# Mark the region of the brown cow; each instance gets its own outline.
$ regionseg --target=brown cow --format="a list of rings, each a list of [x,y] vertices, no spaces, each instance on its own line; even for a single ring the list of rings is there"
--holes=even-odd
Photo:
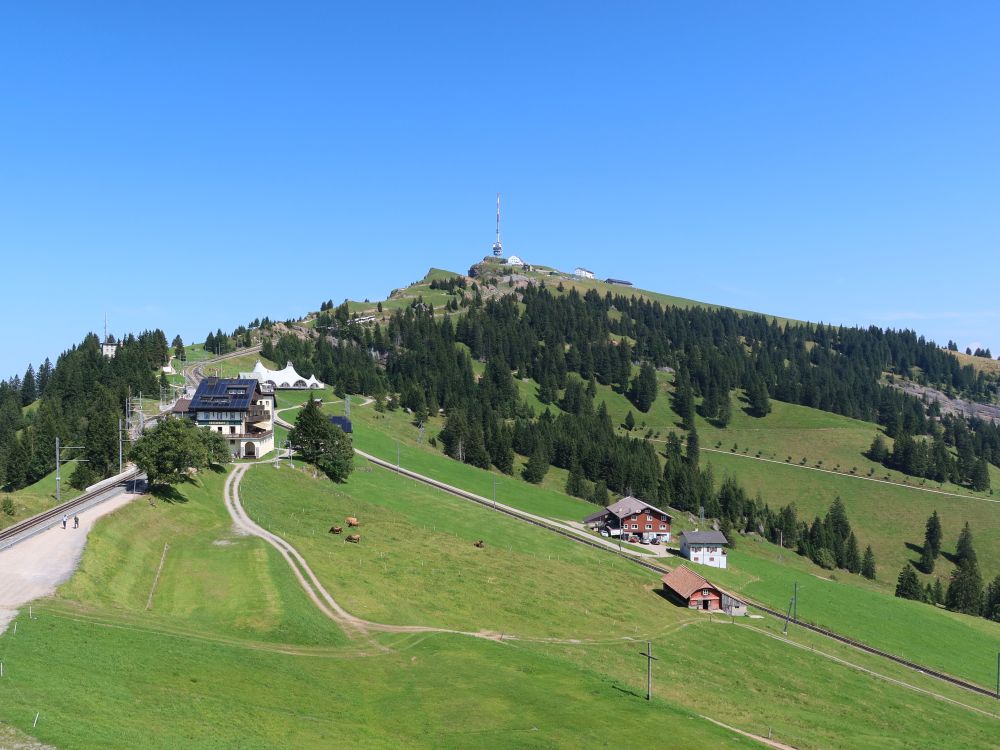
[[[346,542],[359,543],[361,538],[359,534],[351,534],[346,537]]]
[[[484,548],[485,544],[483,540],[481,539],[474,543],[474,546],[478,548]]]
[[[343,529],[342,528],[342,527],[338,525],[335,525],[330,528],[329,533],[334,534],[341,534]]]
[[[357,518],[353,517],[347,517],[346,522],[349,527],[355,527],[359,526],[359,522]]]

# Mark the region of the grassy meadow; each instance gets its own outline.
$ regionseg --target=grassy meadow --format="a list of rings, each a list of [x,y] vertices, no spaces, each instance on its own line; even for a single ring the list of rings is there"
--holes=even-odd
[[[40,513],[56,505],[56,493],[55,470],[37,482],[14,492],[0,492],[0,502],[9,497],[14,507],[13,516],[0,511],[0,530],[27,518]],[[69,479],[78,462],[70,460],[63,463],[61,470],[61,482],[60,493],[61,501],[65,502],[78,496],[80,492],[69,485]]]

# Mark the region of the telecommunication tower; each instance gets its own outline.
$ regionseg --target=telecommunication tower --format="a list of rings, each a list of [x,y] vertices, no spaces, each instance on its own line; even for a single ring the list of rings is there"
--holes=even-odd
[[[496,240],[493,246],[493,256],[498,257],[502,257],[503,253],[500,235],[500,195],[498,192],[497,197],[497,206],[496,229]]]

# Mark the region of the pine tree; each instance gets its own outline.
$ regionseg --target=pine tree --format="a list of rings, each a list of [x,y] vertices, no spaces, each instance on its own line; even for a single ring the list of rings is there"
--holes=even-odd
[[[933,600],[935,604],[944,605],[945,597],[940,578],[935,578],[933,588],[934,598]]]
[[[606,482],[602,479],[595,483],[593,491],[589,500],[596,505],[604,507],[608,505],[610,498],[608,488]]]
[[[972,535],[970,527],[967,521],[959,535],[956,551],[956,564],[960,567],[970,562],[977,563],[977,558],[976,553],[973,547]]]
[[[543,479],[549,468],[549,460],[544,447],[539,440],[536,446],[523,470],[522,475],[525,480],[534,484],[539,484]]]
[[[972,557],[958,567],[948,587],[945,601],[947,609],[972,615],[981,615],[983,607],[983,584],[976,560]]]
[[[990,583],[984,599],[983,616],[993,621],[1000,622],[1000,574]]]
[[[870,447],[867,452],[867,457],[879,464],[885,464],[889,452],[884,439],[881,434],[876,434]]]
[[[876,580],[876,569],[875,558],[871,546],[868,544],[863,556],[861,568],[861,575],[870,580]]]
[[[626,430],[631,431],[634,429],[636,423],[633,414],[631,410],[629,410],[624,420],[624,426]]]
[[[980,458],[974,462],[970,484],[973,490],[977,491],[984,492],[990,489],[990,476],[987,462],[984,458]]]
[[[856,574],[860,572],[862,567],[862,562],[858,547],[857,540],[854,533],[851,532],[847,540],[845,557],[846,557],[846,567],[849,572]]]
[[[940,552],[942,536],[942,530],[940,520],[936,509],[928,519],[925,529],[925,534],[924,547],[929,548],[932,559],[936,559]]]
[[[923,599],[923,592],[916,573],[908,563],[901,571],[898,577],[895,592],[896,597],[918,601]]]
[[[578,462],[575,462],[571,468],[568,474],[566,486],[566,494],[576,497],[586,497],[586,481],[582,471]]]
[[[934,573],[935,560],[930,545],[925,544],[922,549],[921,559],[919,564],[920,570],[926,574]]]
[[[35,372],[33,366],[29,364],[21,382],[21,400],[23,406],[27,406],[36,400],[38,396],[35,376]]]
[[[332,424],[320,411],[320,401],[310,398],[297,416],[295,426],[289,433],[289,439],[293,448],[300,454],[305,461],[312,463],[334,481],[339,482],[345,481],[353,469],[353,451],[351,438],[338,427]]]
[[[686,450],[685,454],[688,464],[697,467],[700,456],[699,440],[697,430],[691,429],[688,433],[686,441]]]

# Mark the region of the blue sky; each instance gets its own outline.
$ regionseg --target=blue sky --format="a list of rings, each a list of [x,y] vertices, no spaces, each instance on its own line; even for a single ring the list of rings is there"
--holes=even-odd
[[[464,270],[491,248],[495,192],[504,195],[504,246],[528,260],[570,269],[579,264],[666,293],[811,320],[910,327],[937,340],[1000,347],[1000,308],[995,291],[1000,263],[1000,47],[1000,7],[993,3],[578,3],[390,4],[6,3],[0,13],[0,256],[3,264],[2,309],[8,317],[0,350],[0,375],[15,374],[102,328],[105,311],[116,334],[156,326],[191,341],[264,315],[280,320],[316,308],[321,300],[383,296],[435,266]]]

